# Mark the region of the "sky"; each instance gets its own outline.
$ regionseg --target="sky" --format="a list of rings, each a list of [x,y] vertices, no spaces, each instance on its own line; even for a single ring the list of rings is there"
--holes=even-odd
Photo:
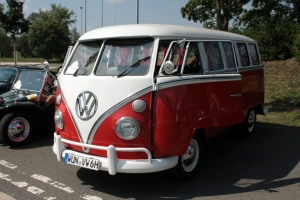
[[[180,8],[184,6],[190,0],[29,0],[25,0],[24,8],[23,10],[26,18],[31,12],[37,12],[41,9],[51,9],[51,4],[61,5],[72,11],[76,14],[73,17],[76,21],[72,28],[76,26],[77,32],[80,34],[104,26],[110,26],[126,24],[137,24],[137,20],[139,24],[165,24],[180,25],[198,27],[203,27],[199,22],[195,23],[181,17]],[[138,12],[137,16],[137,1],[139,6]],[[5,3],[5,0],[0,0],[1,3]],[[103,1],[103,9],[102,6],[102,1]]]

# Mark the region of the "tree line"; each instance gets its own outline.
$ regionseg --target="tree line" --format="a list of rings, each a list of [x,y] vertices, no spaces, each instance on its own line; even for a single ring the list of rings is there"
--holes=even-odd
[[[209,0],[190,0],[180,10],[182,17],[190,21],[199,22],[206,28],[232,32],[247,36],[257,41],[260,49],[261,56],[263,60],[281,60],[293,57],[300,63],[300,0],[217,0],[213,1]],[[47,59],[54,58],[62,58],[68,46],[74,44],[79,36],[76,30],[70,30],[70,25],[75,22],[70,17],[75,13],[60,5],[51,4],[51,10],[40,10],[36,13],[31,13],[25,20],[22,9],[25,0],[6,0],[6,5],[0,5],[0,48],[3,56],[11,55],[12,49],[11,41],[17,41],[17,48],[24,57],[41,57]]]
[[[11,57],[13,51],[11,43],[16,44],[16,49],[20,52],[23,57],[40,57],[48,60],[54,58],[63,59],[69,45],[74,45],[79,37],[76,27],[70,30],[71,25],[76,21],[71,19],[74,12],[60,5],[51,4],[51,9],[45,10],[40,9],[38,12],[32,12],[26,19],[23,12],[24,0],[6,0],[6,4],[0,4],[0,48],[2,53],[2,57]]]

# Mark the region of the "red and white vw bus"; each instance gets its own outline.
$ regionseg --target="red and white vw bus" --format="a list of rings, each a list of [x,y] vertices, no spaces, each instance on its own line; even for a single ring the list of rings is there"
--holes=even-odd
[[[57,101],[55,116],[55,129],[53,150],[59,161],[95,170],[106,170],[112,175],[119,173],[150,173],[169,169],[170,174],[175,178],[183,180],[193,177],[201,160],[203,143],[223,132],[233,125],[239,125],[241,136],[251,136],[256,120],[256,114],[267,114],[267,110],[263,108],[264,102],[264,73],[257,44],[254,40],[247,37],[235,34],[201,28],[186,27],[169,25],[148,25],[136,24],[100,28],[86,33],[79,39],[58,78]]]

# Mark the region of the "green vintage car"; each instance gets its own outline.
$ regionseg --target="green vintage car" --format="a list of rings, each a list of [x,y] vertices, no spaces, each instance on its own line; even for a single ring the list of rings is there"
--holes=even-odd
[[[45,83],[45,76],[47,72],[43,69],[39,67],[35,67],[37,68],[22,69],[18,74],[12,86],[11,90],[7,92],[0,95],[0,139],[4,145],[15,146],[19,146],[24,144],[28,142],[33,133],[39,131],[43,131],[43,128],[54,128],[54,107],[52,107],[45,109],[41,107],[39,100],[40,94]]]

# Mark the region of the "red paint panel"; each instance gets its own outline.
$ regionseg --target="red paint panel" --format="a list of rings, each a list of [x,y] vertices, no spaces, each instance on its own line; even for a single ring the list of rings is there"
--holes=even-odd
[[[126,105],[118,110],[107,118],[103,122],[97,131],[92,141],[93,146],[94,145],[107,146],[112,145],[116,147],[144,147],[151,151],[151,136],[150,131],[151,133],[150,127],[151,119],[150,121],[151,111],[151,92],[137,99],[143,100],[146,104],[146,108],[143,112],[139,113],[133,111],[132,106],[132,102],[130,102]],[[131,140],[124,140],[118,137],[114,129],[115,125],[118,120],[125,116],[130,117],[136,120],[140,125],[140,133],[135,139]],[[146,153],[132,153],[116,152],[119,159],[125,158],[128,159],[142,159],[147,158]],[[90,153],[95,155],[106,156],[106,152],[104,151],[95,150],[91,149]]]
[[[64,100],[63,98],[60,104],[61,105],[56,106],[56,110],[58,110],[58,109],[62,112],[64,121],[64,125],[62,130],[61,130],[56,127],[55,126],[55,131],[60,134],[62,138],[73,141],[78,142],[80,142],[79,136],[77,132],[74,124],[69,113],[65,104]],[[82,148],[77,146],[69,145],[68,144],[68,149],[76,150],[82,152],[83,152]],[[60,94],[60,90],[57,90],[57,95]]]
[[[254,107],[260,105],[262,109],[264,102],[264,72],[263,68],[259,68],[261,69],[256,69],[245,71],[241,71],[242,79],[242,89],[243,109],[243,113],[245,119],[246,117],[249,109]]]
[[[164,157],[168,156],[181,155],[185,153],[189,143],[194,133],[198,129],[225,126],[242,122],[243,118],[242,113],[242,101],[240,97],[230,97],[231,94],[241,93],[241,85],[240,81],[222,81],[224,82],[201,83],[197,84],[183,85],[165,89],[158,91],[155,98],[154,106],[156,109],[153,118],[153,141],[155,148],[154,157]]]

